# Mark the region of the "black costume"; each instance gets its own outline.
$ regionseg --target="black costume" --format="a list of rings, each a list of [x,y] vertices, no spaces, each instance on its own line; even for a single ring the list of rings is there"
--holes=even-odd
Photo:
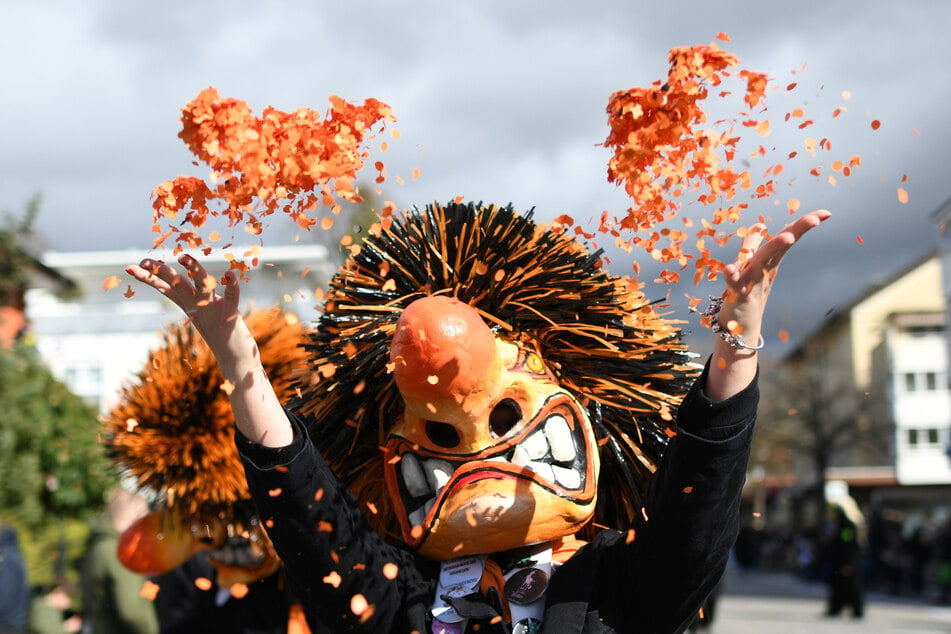
[[[216,576],[215,568],[208,562],[208,552],[202,552],[195,555],[184,564],[154,579],[160,588],[155,600],[155,608],[159,618],[161,634],[231,634],[238,632],[249,634],[285,634],[288,629],[288,612],[294,601],[285,587],[282,574],[278,572],[248,585],[248,594],[244,597],[219,596],[220,589],[216,584],[204,590],[196,586],[196,580],[202,578],[214,583]]]
[[[635,522],[632,535],[605,530],[553,574],[546,598],[545,632],[678,632],[684,629],[721,576],[738,529],[738,513],[758,401],[757,381],[727,401],[714,404],[702,394],[707,372],[702,373],[680,406],[678,417],[679,433],[670,441],[662,464],[655,476],[641,516]],[[334,631],[403,632],[429,633],[429,613],[440,563],[424,560],[398,544],[387,543],[368,526],[353,496],[337,479],[309,441],[302,424],[292,417],[296,438],[290,446],[274,449],[263,447],[238,434],[237,440],[253,497],[287,573],[288,580],[308,612]],[[473,614],[482,612],[486,619],[469,618],[469,632],[478,621],[480,632],[507,632],[509,626],[492,617],[490,605],[478,600],[472,602]],[[351,609],[351,597],[361,594],[372,608],[356,617]],[[388,562],[398,565],[398,575],[390,581],[381,571]]]

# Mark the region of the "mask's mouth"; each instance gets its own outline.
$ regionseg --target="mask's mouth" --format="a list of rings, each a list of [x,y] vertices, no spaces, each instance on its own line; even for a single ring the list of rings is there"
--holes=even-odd
[[[252,540],[242,536],[235,535],[227,537],[222,545],[209,552],[209,559],[222,565],[236,567],[252,569],[261,565],[268,557],[266,550]]]
[[[566,395],[558,395],[546,403],[532,423],[515,428],[492,446],[476,453],[463,455],[422,449],[397,436],[391,437],[386,448],[391,467],[387,469],[387,477],[395,480],[413,542],[422,543],[425,533],[439,515],[439,507],[457,491],[479,480],[492,479],[513,479],[529,481],[554,496],[585,504],[590,501],[591,494],[586,492],[589,478],[593,479],[595,474],[589,473],[588,453],[594,450],[585,431],[586,420],[578,405]]]

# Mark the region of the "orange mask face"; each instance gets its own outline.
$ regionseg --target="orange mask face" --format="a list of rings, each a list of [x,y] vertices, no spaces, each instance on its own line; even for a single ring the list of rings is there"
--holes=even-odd
[[[573,396],[561,388],[539,354],[531,347],[496,337],[470,306],[446,297],[437,296],[418,300],[405,309],[398,323],[391,350],[395,378],[407,407],[385,443],[387,485],[399,518],[404,540],[429,558],[440,560],[471,554],[497,552],[570,535],[591,518],[595,506],[599,461],[596,443],[587,414]]]

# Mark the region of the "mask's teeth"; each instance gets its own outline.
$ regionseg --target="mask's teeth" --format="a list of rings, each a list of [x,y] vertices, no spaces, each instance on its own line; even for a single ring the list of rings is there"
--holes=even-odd
[[[425,505],[411,512],[408,517],[411,527],[422,526],[429,509],[431,509],[432,506],[431,501]]]
[[[423,465],[425,470],[427,482],[431,491],[438,493],[448,482],[451,477],[454,470],[452,466],[449,462],[442,460],[435,459],[424,461]]]
[[[537,462],[533,461],[524,466],[535,472],[541,478],[549,482],[554,482],[554,473],[551,465],[543,462]]]
[[[552,465],[552,472],[553,470],[555,480],[562,486],[567,489],[576,489],[580,488],[581,482],[581,476],[579,472],[573,469],[561,467],[556,465]]]
[[[426,476],[416,457],[410,453],[404,453],[401,458],[400,465],[403,481],[410,496],[415,498],[425,496],[430,494],[432,490],[427,482]]]
[[[519,444],[513,451],[511,459],[511,463],[517,466],[527,466],[531,460],[526,450]]]
[[[550,447],[553,460],[559,463],[570,463],[574,461],[576,454],[576,450],[572,433],[565,418],[558,415],[549,418],[545,426],[545,436]]]
[[[548,452],[548,443],[543,433],[539,431],[532,434],[525,439],[519,446],[524,449],[531,460],[538,460],[544,457]]]

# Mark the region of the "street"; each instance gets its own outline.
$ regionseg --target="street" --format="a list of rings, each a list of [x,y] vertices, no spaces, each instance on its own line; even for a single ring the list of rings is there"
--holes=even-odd
[[[711,634],[820,634],[848,632],[922,634],[951,633],[951,607],[938,607],[919,600],[894,597],[881,593],[871,592],[866,594],[866,611],[863,619],[853,619],[849,613],[837,618],[827,618],[823,616],[825,608],[825,587],[821,582],[805,581],[787,573],[745,572],[731,568],[727,572],[725,589],[716,606],[715,619],[711,627],[705,631]]]

